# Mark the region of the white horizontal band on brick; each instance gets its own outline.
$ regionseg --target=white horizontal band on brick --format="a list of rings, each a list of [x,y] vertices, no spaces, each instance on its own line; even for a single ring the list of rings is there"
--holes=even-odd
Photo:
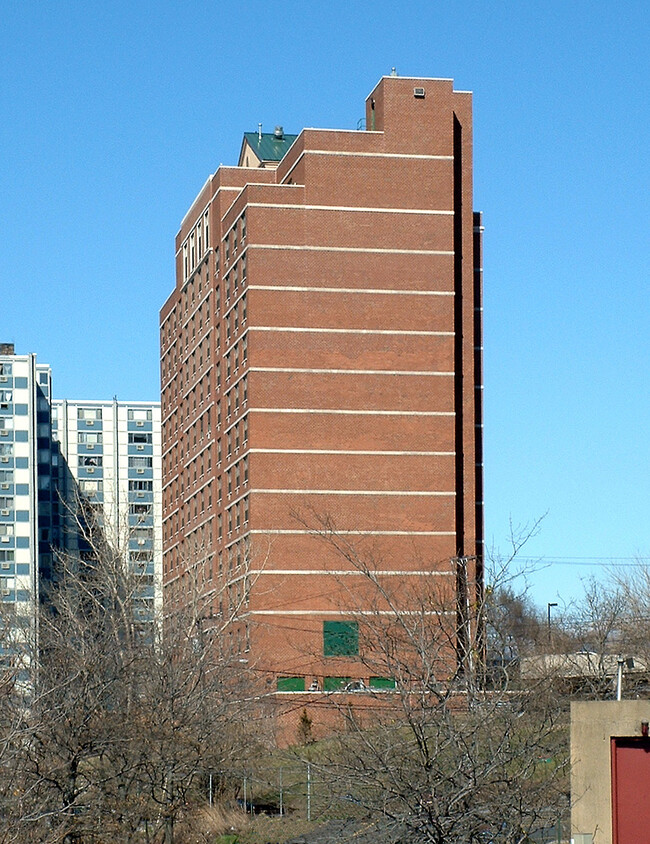
[[[278,616],[335,616],[340,618],[343,615],[352,617],[361,616],[402,616],[415,615],[419,616],[423,615],[428,616],[457,616],[455,611],[437,611],[405,610],[400,609],[399,612],[387,610],[348,610],[344,612],[340,610],[288,610],[278,609],[276,610],[248,610],[247,615]]]
[[[367,535],[372,536],[376,535],[391,536],[456,536],[455,531],[398,531],[376,530],[335,530],[334,535],[358,535],[363,536]],[[308,530],[289,530],[280,529],[264,530],[260,529],[250,531],[251,534],[268,535],[266,534],[279,535],[309,535],[314,536],[318,535],[318,531]]]
[[[451,250],[392,249],[388,248],[355,247],[337,246],[304,245],[294,244],[276,244],[250,243],[247,248],[252,249],[288,250],[297,251],[323,251],[385,254],[405,254],[428,255],[442,255],[453,256],[455,251]]]
[[[415,209],[383,207],[339,206],[279,203],[250,202],[247,207],[273,208],[284,209],[326,211],[361,212],[396,214],[446,216],[454,216],[454,210]]]
[[[310,454],[333,455],[387,456],[417,456],[454,457],[455,451],[408,451],[386,450],[360,450],[338,449],[300,449],[284,448],[280,449],[274,448],[250,448],[249,453]]]
[[[286,181],[296,167],[305,155],[349,157],[361,157],[376,158],[399,159],[430,160],[453,161],[453,156],[445,155],[416,154],[400,153],[391,153],[368,151],[353,151],[308,149],[302,151],[283,177],[282,185],[288,187]],[[313,129],[309,131],[319,131]]]
[[[257,407],[249,409],[251,413],[256,413],[260,412],[269,413],[321,414],[348,415],[371,415],[404,416],[443,417],[451,417],[455,416],[455,411],[418,411],[402,410],[336,409],[285,408],[268,408]]]
[[[389,496],[393,497],[397,496],[420,497],[453,497],[457,494],[453,491],[433,491],[429,490],[425,491],[383,490],[356,490],[334,489],[286,489],[256,488],[251,490],[251,493],[264,494],[283,494],[316,495],[373,496]]]
[[[373,335],[389,335],[393,336],[397,335],[418,336],[446,336],[453,337],[455,332],[449,331],[429,331],[407,330],[375,329],[328,328],[324,327],[302,327],[280,326],[249,326],[248,331],[259,331],[293,333],[319,333],[350,334]]]
[[[339,293],[350,294],[395,295],[432,296],[445,296],[454,297],[454,291],[413,290],[370,288],[326,287],[285,285],[249,285],[247,290],[266,290],[296,292]]]
[[[302,154],[317,155],[321,155],[345,157],[373,157],[403,159],[426,160],[445,160],[453,161],[453,155],[416,154],[376,152],[364,151],[336,151],[312,149],[308,149]]]
[[[453,376],[454,372],[444,371],[417,371],[395,370],[372,370],[309,368],[281,367],[250,367],[248,372],[267,372],[290,373],[317,374],[367,375],[408,376]]]
[[[374,570],[367,572],[356,570],[331,570],[319,569],[311,570],[289,569],[255,569],[248,572],[248,576],[275,575],[304,575],[311,576],[315,575],[352,576],[400,576],[408,575],[413,576],[432,576],[434,577],[456,575],[455,571],[448,570],[434,571],[390,570],[385,571],[379,570]]]

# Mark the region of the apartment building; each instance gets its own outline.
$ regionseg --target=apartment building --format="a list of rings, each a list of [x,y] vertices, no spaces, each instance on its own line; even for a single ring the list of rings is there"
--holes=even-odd
[[[209,177],[183,220],[176,239],[176,286],[161,311],[163,510],[163,578],[165,602],[185,602],[198,590],[206,602],[205,617],[232,618],[231,643],[281,693],[338,689],[357,679],[370,686],[390,687],[390,677],[367,677],[357,658],[364,597],[362,572],[312,532],[324,524],[352,544],[397,591],[427,574],[446,577],[451,592],[458,587],[459,560],[468,582],[481,589],[483,556],[481,366],[481,219],[472,209],[472,94],[454,90],[452,80],[384,76],[366,100],[365,130],[305,129],[298,134],[245,132],[237,166],[222,166]]]
[[[48,567],[51,562],[50,533],[54,512],[51,485],[51,439],[49,410],[51,393],[51,372],[49,366],[38,364],[34,354],[16,355],[12,344],[0,344],[0,599],[5,610],[2,614],[3,620],[17,618],[17,628],[26,632],[32,629],[39,601],[39,558]]]
[[[150,622],[162,607],[160,403],[53,400],[51,367],[37,363],[36,354],[16,354],[13,344],[0,344],[0,585],[2,606],[11,610],[0,615],[16,629],[36,634],[39,603],[47,597],[47,586],[56,575],[57,558],[64,554],[93,556],[77,520],[80,505],[91,509],[104,536],[138,575],[137,615],[143,623]]]
[[[83,500],[85,508],[90,506],[106,540],[117,551],[138,578],[139,590],[135,599],[139,619],[150,622],[162,609],[162,559],[161,528],[162,520],[160,418],[160,404],[143,402],[54,400],[51,405],[53,443],[59,455],[55,486],[63,504],[60,515],[59,544],[65,552],[74,556],[94,553],[78,527],[78,503]]]

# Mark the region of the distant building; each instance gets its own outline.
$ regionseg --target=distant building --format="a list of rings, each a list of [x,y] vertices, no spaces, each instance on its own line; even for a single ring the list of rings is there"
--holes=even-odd
[[[123,552],[125,562],[141,576],[142,590],[138,598],[138,616],[148,622],[161,608],[161,512],[160,411],[159,403],[53,400],[51,367],[37,363],[35,354],[17,355],[12,344],[0,344],[0,585],[2,606],[12,612],[0,611],[3,621],[16,619],[16,628],[35,631],[39,604],[46,598],[47,586],[56,575],[58,558],[65,554],[89,555],[76,515],[81,502],[93,514],[111,545]]]
[[[104,536],[112,547],[118,550],[137,577],[142,589],[136,598],[140,617],[150,621],[162,608],[162,593],[160,403],[56,400],[52,404],[52,428],[53,444],[59,455],[56,488],[61,501],[59,545],[64,552],[74,555],[93,554],[77,528],[76,506],[81,499],[100,522]]]
[[[383,77],[366,100],[365,131],[305,129],[299,134],[245,132],[237,167],[222,166],[210,176],[183,220],[176,239],[176,286],[161,311],[163,470],[163,563],[165,602],[186,601],[191,590],[200,589],[215,618],[237,611],[232,641],[280,693],[340,689],[354,683],[387,688],[391,678],[367,677],[359,660],[358,603],[361,572],[310,534],[318,515],[326,516],[348,540],[373,551],[375,562],[396,590],[416,584],[423,572],[446,576],[450,590],[482,587],[483,559],[481,218],[472,211],[472,94],[454,90],[452,80]],[[460,558],[467,578],[457,578]],[[467,595],[459,605],[476,605]]]
[[[29,629],[36,614],[39,601],[40,583],[39,558],[48,569],[51,564],[50,532],[55,512],[52,501],[51,474],[51,440],[50,419],[51,375],[50,366],[37,364],[35,354],[15,355],[13,344],[0,344],[0,597],[3,608],[9,607],[25,630]]]

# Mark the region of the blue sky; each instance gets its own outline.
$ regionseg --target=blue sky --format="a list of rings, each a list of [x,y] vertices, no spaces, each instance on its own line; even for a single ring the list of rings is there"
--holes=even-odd
[[[144,399],[159,397],[157,313],[173,286],[173,239],[185,211],[207,177],[220,163],[235,164],[243,131],[280,124],[290,133],[307,126],[355,128],[369,90],[394,65],[402,75],[453,77],[457,89],[474,90],[475,206],[485,214],[485,315],[486,531],[489,544],[506,553],[509,524],[526,525],[546,513],[540,529],[521,554],[545,563],[531,578],[532,596],[540,603],[574,598],[584,575],[602,574],[610,563],[650,556],[650,501],[648,237],[650,78],[647,39],[650,13],[642,2],[370,2],[184,2],[3,2],[0,36],[0,282],[2,289],[0,338],[52,365],[58,397]]]

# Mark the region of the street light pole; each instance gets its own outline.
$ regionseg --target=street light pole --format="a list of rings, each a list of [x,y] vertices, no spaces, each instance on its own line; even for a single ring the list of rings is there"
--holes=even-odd
[[[552,640],[551,631],[551,608],[559,606],[557,602],[548,602],[547,605],[547,618],[548,638],[549,646]]]

